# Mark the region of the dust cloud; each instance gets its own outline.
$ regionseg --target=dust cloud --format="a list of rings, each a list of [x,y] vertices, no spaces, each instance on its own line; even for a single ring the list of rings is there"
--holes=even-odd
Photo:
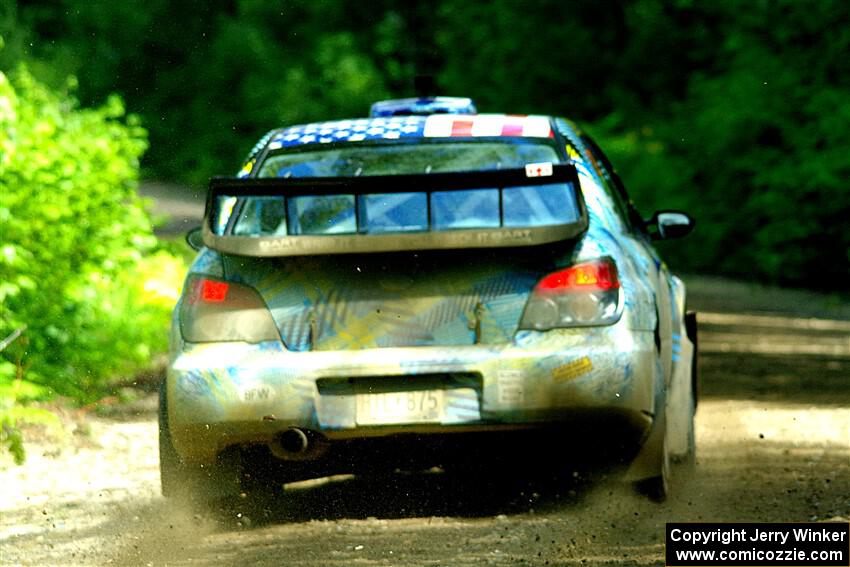
[[[368,477],[343,476],[287,486],[281,498],[255,507],[239,500],[209,511],[175,504],[159,497],[154,398],[145,401],[138,414],[121,418],[87,417],[84,424],[71,424],[63,441],[30,439],[30,458],[23,468],[0,461],[0,562],[4,565],[210,565],[348,566],[353,565],[657,565],[663,563],[665,522],[819,521],[850,520],[850,358],[843,351],[850,338],[842,320],[817,312],[824,325],[805,316],[798,300],[736,319],[747,305],[762,307],[743,296],[737,305],[714,282],[701,297],[703,309],[711,313],[701,325],[703,390],[697,416],[697,464],[694,471],[675,467],[672,498],[660,505],[641,498],[609,471],[577,466],[565,468],[557,475],[539,473],[533,464],[471,476],[436,471]],[[786,352],[768,345],[803,345]]]

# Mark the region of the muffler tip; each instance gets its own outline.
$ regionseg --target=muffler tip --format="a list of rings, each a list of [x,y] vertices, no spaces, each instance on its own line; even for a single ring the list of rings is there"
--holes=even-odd
[[[303,453],[309,448],[309,440],[306,433],[302,430],[297,428],[290,428],[282,433],[279,438],[279,445],[284,452],[290,454],[298,454]]]

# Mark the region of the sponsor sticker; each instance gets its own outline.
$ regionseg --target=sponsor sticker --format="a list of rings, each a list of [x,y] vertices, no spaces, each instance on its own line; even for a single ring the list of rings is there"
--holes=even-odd
[[[503,405],[521,404],[524,400],[524,393],[523,376],[521,370],[509,369],[503,369],[498,371],[498,395],[499,403]]]
[[[252,171],[255,164],[255,160],[250,160],[244,164],[242,168],[236,177],[243,178],[248,177]]]
[[[581,160],[581,157],[579,153],[574,149],[572,145],[567,144],[566,147],[566,151],[568,155],[568,157],[572,160]]]
[[[555,382],[562,382],[574,379],[589,372],[594,368],[589,357],[585,356],[553,369],[552,374]]]
[[[553,176],[553,164],[550,162],[543,162],[541,163],[533,163],[525,165],[526,177],[538,177]]]
[[[240,388],[239,393],[240,399],[243,403],[256,404],[263,404],[275,398],[274,392],[270,387],[261,385],[252,385],[250,386]]]

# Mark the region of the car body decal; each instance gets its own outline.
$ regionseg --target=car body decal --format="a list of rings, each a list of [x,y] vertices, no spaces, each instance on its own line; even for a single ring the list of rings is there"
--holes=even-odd
[[[395,140],[407,138],[500,137],[508,136],[517,137],[550,138],[553,134],[549,120],[546,116],[492,114],[470,115],[437,114],[429,116],[403,116],[332,121],[289,127],[276,132],[269,139],[267,147],[271,150],[309,144],[320,144],[382,140]]]

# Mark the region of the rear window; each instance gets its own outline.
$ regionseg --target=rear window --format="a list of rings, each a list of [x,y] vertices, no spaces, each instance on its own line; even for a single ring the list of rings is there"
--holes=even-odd
[[[230,234],[238,236],[274,236],[396,233],[469,229],[537,227],[568,224],[578,221],[580,213],[576,203],[575,188],[572,183],[554,183],[534,186],[424,192],[371,194],[367,195],[332,195],[285,197],[258,196],[242,197],[241,209],[234,220]],[[219,218],[214,232],[225,235],[234,196],[221,196],[218,202]]]
[[[273,155],[265,160],[258,173],[258,177],[345,177],[492,170],[518,168],[530,163],[559,161],[555,147],[539,141],[516,138],[509,142],[504,140],[497,142],[474,141],[458,142],[399,143],[380,145],[352,145],[310,151],[290,152]]]
[[[372,234],[551,226],[576,222],[580,216],[574,183],[555,182],[542,185],[495,187],[443,191],[301,196],[271,196],[219,197],[215,233],[254,237],[298,235]],[[448,142],[340,147],[278,154],[267,159],[259,171],[259,177],[358,177],[524,168],[525,164],[560,161],[553,146],[543,143],[518,139],[514,142]]]

